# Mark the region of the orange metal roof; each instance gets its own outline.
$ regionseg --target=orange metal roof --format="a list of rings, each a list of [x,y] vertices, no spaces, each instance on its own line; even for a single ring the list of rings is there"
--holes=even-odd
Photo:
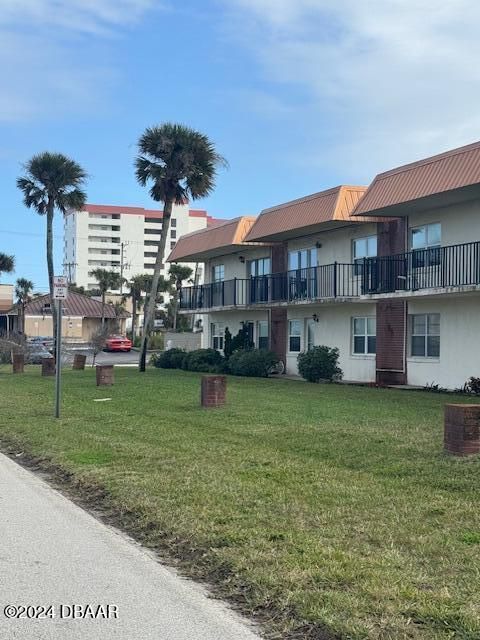
[[[441,193],[474,185],[480,183],[480,142],[468,145],[378,174],[353,212],[355,216],[368,214],[404,203]]]
[[[232,220],[224,221],[223,223],[181,236],[170,254],[168,258],[168,262],[185,261],[200,261],[216,252],[220,255],[222,253],[228,253],[228,249],[233,249],[244,244],[245,237],[255,221],[255,217],[243,216]]]
[[[350,214],[368,187],[361,186],[348,186],[342,185],[330,189],[263,210],[250,231],[246,237],[246,241],[274,240],[289,235],[293,232],[298,236],[306,234],[306,227],[313,227],[323,223],[338,221],[360,222],[360,220],[351,221]]]

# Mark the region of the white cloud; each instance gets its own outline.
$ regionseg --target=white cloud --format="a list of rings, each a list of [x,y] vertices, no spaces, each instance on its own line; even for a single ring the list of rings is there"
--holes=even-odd
[[[106,102],[110,88],[117,78],[117,71],[105,62],[113,37],[129,28],[143,17],[146,12],[160,6],[159,0],[0,0],[0,80],[2,89],[0,93],[0,122],[22,121],[37,118],[94,111]]]
[[[365,180],[377,170],[480,138],[480,68],[477,62],[480,58],[480,3],[470,0],[364,0],[223,0],[231,21],[230,36],[236,38],[256,56],[268,84],[275,83],[279,90],[275,92],[276,101],[284,89],[294,85],[306,93],[305,105],[292,116],[300,127],[311,127],[310,148],[298,150],[298,161],[323,167],[326,157],[340,169],[343,162],[347,180],[359,175]]]

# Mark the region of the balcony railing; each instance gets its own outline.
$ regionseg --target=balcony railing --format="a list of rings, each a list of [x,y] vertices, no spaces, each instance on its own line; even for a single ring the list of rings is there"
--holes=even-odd
[[[427,289],[480,285],[480,241],[462,244],[417,250],[385,257],[369,258],[354,264],[338,263],[243,279],[236,279],[196,286],[181,288],[180,309],[192,311],[223,307],[244,307],[274,303],[288,303],[330,300],[341,298],[356,298],[366,295],[380,295],[397,292],[406,292]]]
[[[361,293],[362,284],[361,279],[357,274],[358,265],[341,263],[320,266],[261,276],[252,277],[248,279],[235,279],[190,287],[181,288],[180,309],[197,310],[219,307],[245,306],[279,302],[296,302],[325,299],[358,297]]]
[[[396,255],[368,259],[362,266],[363,294],[379,294],[406,291],[415,291],[425,289],[456,287],[480,284],[480,241],[462,244],[416,250]]]

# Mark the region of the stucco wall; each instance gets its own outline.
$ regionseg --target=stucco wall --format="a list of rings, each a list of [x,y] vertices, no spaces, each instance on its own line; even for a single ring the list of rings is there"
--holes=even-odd
[[[270,257],[271,251],[269,246],[251,248],[247,246],[244,251],[243,248],[236,253],[219,257],[214,259],[209,260],[206,264],[206,268],[204,281],[208,283],[212,281],[212,266],[224,264],[225,269],[225,274],[224,279],[229,280],[236,278],[244,279],[248,277],[247,272],[248,261],[259,258]],[[240,257],[246,258],[244,262],[240,261]]]
[[[301,351],[306,350],[306,321],[312,318],[313,314],[317,314],[318,322],[314,322],[314,340],[316,346],[323,345],[339,348],[340,354],[339,365],[343,371],[344,379],[348,381],[354,381],[371,382],[375,380],[375,355],[352,355],[352,317],[376,316],[375,304],[353,304],[347,303],[335,305],[316,305],[300,306],[288,309],[288,320],[295,319],[302,319]],[[297,361],[298,353],[289,353],[287,341],[287,373],[298,374]]]
[[[407,378],[409,384],[423,386],[434,383],[447,388],[452,389],[461,387],[470,376],[480,377],[480,342],[478,338],[480,323],[480,297],[477,293],[470,296],[454,296],[425,299],[410,299],[408,306],[408,314],[440,313],[440,355],[439,359],[427,358],[417,358],[407,357]],[[407,355],[409,352],[410,341],[408,336]]]

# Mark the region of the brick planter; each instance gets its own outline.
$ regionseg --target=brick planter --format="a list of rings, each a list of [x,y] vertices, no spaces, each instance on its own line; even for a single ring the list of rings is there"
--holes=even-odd
[[[96,382],[97,386],[112,386],[114,383],[114,369],[113,365],[96,365]]]
[[[207,408],[220,407],[225,405],[226,401],[226,376],[218,375],[204,375],[201,380],[201,405]]]
[[[462,456],[480,453],[480,404],[446,404],[445,409],[444,446],[445,451],[453,455]]]
[[[17,353],[12,355],[12,369],[14,374],[21,373],[25,372],[24,371],[24,354],[20,353]]]
[[[85,369],[86,359],[86,355],[82,354],[75,354],[72,369],[75,370],[83,370]]]
[[[45,377],[52,376],[56,375],[55,374],[55,358],[51,357],[53,358],[43,358],[42,361],[42,366],[41,375]]]

